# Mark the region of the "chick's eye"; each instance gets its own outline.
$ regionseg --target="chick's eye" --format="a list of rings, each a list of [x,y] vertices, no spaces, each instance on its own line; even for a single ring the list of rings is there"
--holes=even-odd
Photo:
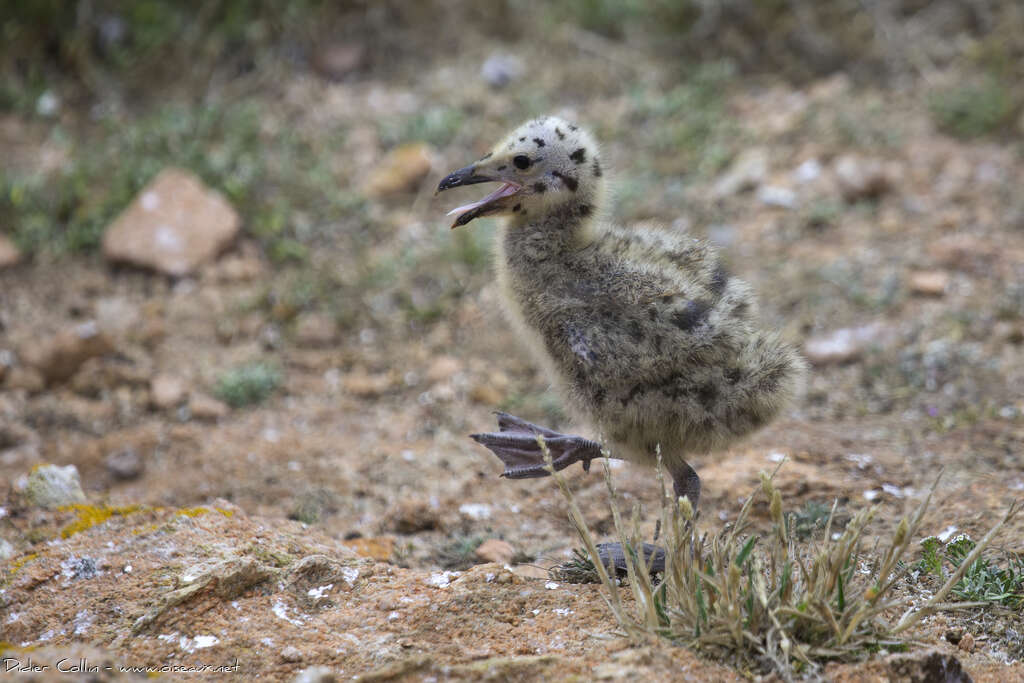
[[[513,163],[518,169],[523,170],[527,168],[531,165],[531,161],[528,156],[522,155],[518,155],[513,158]]]

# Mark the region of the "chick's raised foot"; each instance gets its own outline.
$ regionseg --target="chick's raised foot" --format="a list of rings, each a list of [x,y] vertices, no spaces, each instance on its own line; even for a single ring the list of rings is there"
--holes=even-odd
[[[678,497],[687,496],[696,510],[702,485],[686,456],[720,449],[771,421],[793,394],[805,365],[791,345],[755,325],[756,301],[749,285],[725,271],[713,246],[682,233],[654,227],[625,228],[605,219],[605,173],[597,144],[586,131],[562,119],[548,115],[520,126],[479,160],[446,176],[437,191],[484,182],[500,182],[498,189],[480,200],[454,209],[454,229],[482,216],[508,216],[496,238],[495,268],[506,315],[574,412],[598,427],[612,456],[653,465],[659,448]],[[548,474],[537,435],[542,435],[557,470],[579,461],[587,471],[592,460],[601,456],[601,444],[587,438],[562,434],[500,412],[497,432],[471,435],[503,460],[506,478],[542,477]],[[625,562],[618,544],[602,545],[603,560],[622,569]]]

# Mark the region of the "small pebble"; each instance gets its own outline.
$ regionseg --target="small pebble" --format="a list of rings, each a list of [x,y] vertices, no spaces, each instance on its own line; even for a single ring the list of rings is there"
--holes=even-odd
[[[143,471],[144,467],[144,463],[134,448],[128,447],[112,452],[105,457],[104,462],[107,471],[117,479],[126,481],[135,479],[139,477]]]
[[[282,649],[280,655],[282,660],[286,662],[293,663],[302,661],[303,657],[302,652],[296,647],[289,645]]]

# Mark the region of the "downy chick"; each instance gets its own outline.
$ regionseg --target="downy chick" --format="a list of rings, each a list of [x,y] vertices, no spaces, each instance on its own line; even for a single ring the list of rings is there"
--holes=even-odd
[[[496,237],[496,274],[508,318],[575,412],[598,426],[614,457],[653,464],[658,446],[678,497],[687,496],[696,510],[701,493],[700,478],[686,460],[689,453],[704,454],[724,447],[771,421],[793,393],[805,365],[792,347],[755,325],[756,303],[749,284],[726,273],[713,246],[676,231],[618,226],[603,218],[605,176],[597,144],[587,132],[560,118],[548,115],[520,126],[479,160],[445,177],[437,191],[484,182],[500,182],[500,187],[482,200],[454,209],[454,229],[482,216],[509,216]],[[593,440],[558,433],[499,412],[499,432],[471,435],[503,460],[505,478],[547,477],[537,433],[543,435],[557,470],[581,461],[585,470],[601,453],[601,445]]]

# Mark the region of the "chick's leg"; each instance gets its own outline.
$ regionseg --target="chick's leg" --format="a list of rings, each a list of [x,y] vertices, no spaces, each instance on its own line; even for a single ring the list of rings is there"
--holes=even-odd
[[[501,476],[512,479],[545,477],[550,474],[546,466],[543,450],[537,437],[541,436],[552,460],[554,470],[561,470],[577,462],[581,462],[585,471],[589,471],[591,460],[602,456],[600,444],[582,437],[562,434],[531,423],[506,413],[498,412],[499,432],[469,435],[476,441],[491,450],[506,466]]]

